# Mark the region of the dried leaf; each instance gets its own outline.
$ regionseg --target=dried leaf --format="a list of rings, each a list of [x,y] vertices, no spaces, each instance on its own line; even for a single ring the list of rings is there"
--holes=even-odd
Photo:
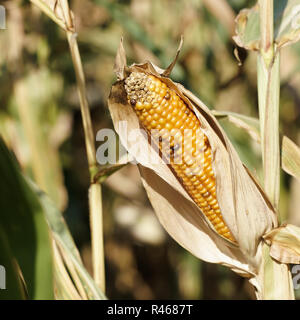
[[[125,50],[123,44],[123,36],[120,41],[119,47],[117,53],[114,66],[114,72],[116,73],[117,77],[119,80],[123,80],[125,77],[125,69],[127,65]]]
[[[297,42],[300,38],[300,0],[278,0],[274,2],[274,34],[276,45],[277,43],[278,48]],[[241,10],[236,19],[236,34],[233,38],[238,45],[249,50],[260,50],[260,38],[259,7],[257,3],[253,8]]]
[[[181,38],[179,46],[177,50],[176,55],[172,62],[171,63],[167,68],[162,74],[162,76],[168,77],[171,73],[176,63],[180,53],[183,43],[183,36],[181,36]]]
[[[284,171],[298,179],[300,179],[300,148],[291,140],[287,137],[285,136],[283,137],[282,146],[282,167]]]
[[[224,265],[230,268],[242,276],[246,277],[250,277],[254,275],[254,271],[248,264],[247,259],[243,256],[238,248],[232,246],[224,245],[224,240],[216,235],[214,231],[204,221],[198,207],[193,203],[187,200],[182,193],[177,191],[174,187],[153,170],[139,164],[140,173],[142,177],[142,181],[150,201],[160,222],[170,235],[183,247],[197,257],[205,261]]]
[[[233,38],[235,42],[236,42],[238,46],[243,47],[248,50],[259,50],[260,40],[259,17],[259,8],[257,4],[252,8],[248,9],[244,9],[240,11],[236,18],[236,34]]]
[[[71,10],[69,10],[67,2],[64,0],[29,0],[34,4],[48,16],[57,24],[66,31],[70,31],[74,32],[74,16]]]
[[[280,227],[272,230],[263,237],[266,242],[270,247],[270,255],[276,260],[282,263],[289,264],[300,264],[300,228],[290,224],[280,226]]]

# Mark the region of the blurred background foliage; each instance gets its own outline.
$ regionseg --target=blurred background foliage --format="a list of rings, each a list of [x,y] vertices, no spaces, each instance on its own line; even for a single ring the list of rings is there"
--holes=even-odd
[[[196,0],[74,0],[69,3],[74,13],[79,44],[86,77],[88,97],[95,134],[102,128],[113,128],[106,102],[112,83],[116,80],[113,70],[114,60],[120,37],[124,36],[129,63],[140,62],[148,59],[165,68],[174,56],[182,33],[184,37],[184,46],[171,78],[183,84],[213,109],[233,111],[257,118],[256,56],[239,48],[239,56],[242,62],[240,67],[233,53],[234,16],[243,8],[252,6],[255,1],[237,0],[222,1]],[[83,131],[74,73],[65,33],[29,2],[30,1],[1,1],[7,10],[7,30],[0,30],[0,133],[7,145],[14,152],[23,171],[43,189],[63,212],[87,269],[91,271],[91,258],[87,192],[89,185],[89,174],[86,157]],[[143,299],[245,299],[254,298],[252,290],[243,279],[221,266],[201,262],[183,249],[168,236],[159,224],[141,185],[137,168],[128,164],[108,178],[103,184],[104,232],[106,263],[107,294],[108,298]],[[300,145],[300,44],[283,49],[281,69],[281,131]],[[260,147],[243,131],[221,119],[222,124],[236,147],[242,159],[257,176],[261,176]],[[290,223],[300,226],[300,183],[283,173],[280,209]],[[296,293],[300,299],[300,289]]]

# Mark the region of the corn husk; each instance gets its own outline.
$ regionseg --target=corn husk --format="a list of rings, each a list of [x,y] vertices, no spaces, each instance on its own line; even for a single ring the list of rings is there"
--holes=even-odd
[[[276,260],[282,263],[289,264],[300,264],[300,228],[294,225],[286,224],[272,230],[264,236],[264,239],[270,247],[270,256]]]
[[[224,265],[229,267],[240,275],[251,278],[252,283],[257,286],[255,278],[259,270],[262,254],[262,236],[277,224],[274,210],[260,187],[242,163],[232,145],[210,110],[196,97],[189,91],[179,84],[175,83],[168,77],[178,57],[179,49],[174,60],[166,71],[149,62],[126,67],[126,55],[121,41],[116,60],[115,70],[119,80],[113,85],[108,101],[109,108],[115,129],[119,135],[123,145],[135,159],[139,168],[143,184],[153,207],[161,223],[170,235],[181,245],[197,257],[205,261]],[[178,94],[196,114],[209,141],[212,149],[213,159],[212,163],[216,178],[218,202],[225,222],[228,226],[237,242],[236,246],[217,234],[210,223],[200,209],[188,194],[169,167],[149,144],[148,137],[141,131],[138,119],[132,108],[128,103],[124,85],[124,80],[131,71],[144,72],[158,77]]]

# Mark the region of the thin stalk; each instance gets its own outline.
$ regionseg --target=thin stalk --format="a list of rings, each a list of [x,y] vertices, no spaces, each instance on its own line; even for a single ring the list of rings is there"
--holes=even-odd
[[[66,32],[72,59],[76,76],[77,86],[80,103],[85,137],[86,149],[89,167],[91,183],[89,197],[90,220],[91,232],[92,259],[93,269],[93,276],[96,283],[101,289],[105,293],[105,274],[104,255],[103,232],[102,222],[103,218],[102,209],[101,185],[93,183],[95,174],[97,173],[98,169],[96,157],[95,142],[94,144],[95,139],[92,126],[86,91],[85,78],[82,63],[75,32],[73,32],[73,25],[71,25],[71,18],[67,0],[63,0],[61,1],[66,21],[68,29]]]
[[[104,256],[104,246],[102,232],[103,228],[103,224],[102,213],[100,216],[99,212],[102,212],[102,202],[101,183],[93,183],[89,189],[89,203],[91,215],[90,225],[91,225],[92,250],[93,263],[94,273],[94,279],[97,285],[101,288],[102,292],[105,292],[105,279]]]
[[[274,8],[273,5],[273,0],[261,0],[259,1],[260,11],[260,22],[261,44],[261,48],[264,53],[270,52],[269,51],[269,50],[273,51],[274,30],[273,25],[274,24],[273,17]]]
[[[99,183],[95,188],[95,176],[98,172],[98,168],[96,158],[95,141],[87,97],[84,72],[73,23],[72,15],[67,0],[61,0],[56,3],[61,6],[63,15],[62,19],[58,18],[52,8],[51,8],[41,0],[29,0],[38,7],[58,25],[66,31],[66,33],[76,77],[77,87],[80,103],[83,124],[87,157],[89,168],[91,185],[89,195],[90,220],[91,230],[92,261],[93,265],[93,276],[97,285],[105,292],[105,288],[104,273],[105,275],[104,260],[102,218],[101,186]]]
[[[258,71],[258,91],[259,113],[260,123],[261,139],[264,179],[264,188],[270,200],[276,209],[278,209],[280,190],[280,156],[279,133],[279,106],[280,84],[280,74],[279,70],[280,64],[280,55],[278,51],[272,61],[268,66],[262,54],[258,55],[257,65]]]
[[[76,37],[76,34],[70,31],[67,31],[67,38],[69,45],[71,55],[76,77],[78,94],[79,95],[81,110],[84,131],[85,137],[86,149],[89,167],[91,176],[97,171],[96,153],[94,141],[95,141],[94,135],[92,127],[91,118],[88,104],[86,92],[85,78],[82,64]]]
[[[273,0],[259,0],[260,10],[261,49],[259,53],[257,62],[259,115],[260,121],[261,142],[263,163],[264,181],[264,189],[273,205],[278,210],[280,191],[280,156],[279,133],[279,108],[280,86],[280,74],[279,70],[280,64],[280,53],[274,46],[273,4]],[[263,243],[263,262],[258,279],[261,287],[261,294],[257,296],[260,299],[294,299],[294,294],[290,272],[287,265],[279,263],[271,258],[269,254],[269,247]]]

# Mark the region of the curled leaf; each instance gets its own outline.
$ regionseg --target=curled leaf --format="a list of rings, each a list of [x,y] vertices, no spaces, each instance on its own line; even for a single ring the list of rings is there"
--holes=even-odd
[[[263,237],[266,242],[270,247],[270,255],[276,260],[282,263],[289,264],[300,264],[300,228],[294,225],[288,224],[272,230]]]
[[[72,11],[70,10],[69,9],[67,1],[63,0],[29,0],[34,4],[48,16],[58,25],[63,29],[66,31],[70,31],[74,32],[74,17]]]
[[[282,142],[282,168],[289,174],[293,176],[298,179],[300,179],[300,148],[291,140],[288,137],[284,136]]]
[[[252,8],[248,9],[244,9],[240,11],[236,18],[236,34],[233,38],[235,42],[236,42],[238,46],[243,47],[248,50],[259,50],[260,39],[259,20],[259,9],[258,4]]]
[[[274,2],[274,38],[278,48],[297,42],[300,38],[300,0],[278,0]],[[236,34],[233,38],[238,45],[249,50],[260,50],[260,37],[259,6],[257,3],[255,6],[249,9],[245,9],[241,10],[236,19]]]

